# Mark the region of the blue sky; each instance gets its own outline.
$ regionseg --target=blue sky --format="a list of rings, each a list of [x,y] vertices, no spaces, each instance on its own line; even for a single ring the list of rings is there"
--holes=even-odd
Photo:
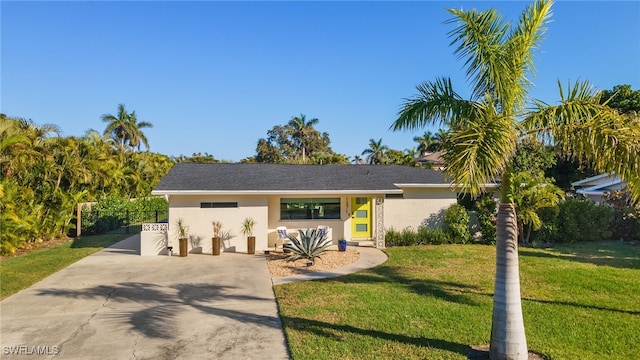
[[[414,95],[416,84],[442,76],[451,76],[459,93],[468,94],[462,64],[453,54],[446,34],[453,26],[442,23],[451,17],[445,8],[496,8],[508,18],[515,20],[529,2],[414,1],[410,2],[219,2],[215,1],[173,2],[154,1],[136,2],[18,2],[0,1],[1,31],[1,80],[0,111],[8,115],[30,119],[38,124],[53,123],[60,127],[64,135],[83,135],[87,129],[105,130],[100,115],[107,113],[116,114],[118,103],[124,103],[129,111],[135,110],[139,120],[152,122],[155,128],[145,130],[152,151],[174,156],[205,151],[219,159],[237,161],[255,154],[256,143],[275,125],[285,125],[292,117],[300,114],[319,119],[316,129],[330,134],[333,151],[352,157],[367,148],[371,137],[398,151],[416,146],[413,137],[424,132],[390,132],[390,127],[404,98]],[[640,89],[640,1],[561,1],[554,3],[552,21],[536,58],[537,71],[531,96],[552,103],[558,99],[557,83],[588,79],[599,89],[610,89],[621,83]]]

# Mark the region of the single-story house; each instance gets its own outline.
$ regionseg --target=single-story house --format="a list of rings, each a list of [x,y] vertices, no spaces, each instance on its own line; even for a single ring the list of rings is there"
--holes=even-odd
[[[256,251],[272,249],[278,238],[277,228],[284,227],[293,231],[327,226],[332,242],[337,245],[339,239],[344,239],[351,243],[367,242],[381,248],[385,246],[385,229],[393,228],[399,230],[409,227],[417,228],[432,217],[456,202],[456,194],[445,180],[442,172],[428,169],[395,165],[298,165],[251,163],[177,163],[153,190],[152,195],[166,196],[169,204],[168,235],[169,246],[178,249],[176,222],[181,218],[187,227],[190,238],[189,252],[212,253],[213,220],[222,223],[223,251],[247,252],[247,240],[240,230],[244,218],[251,218],[256,222],[253,233],[256,238]]]
[[[615,191],[623,190],[626,186],[626,182],[622,181],[620,177],[614,174],[601,174],[571,183],[572,186],[576,189],[576,193],[584,196],[598,203],[603,202],[605,194]]]

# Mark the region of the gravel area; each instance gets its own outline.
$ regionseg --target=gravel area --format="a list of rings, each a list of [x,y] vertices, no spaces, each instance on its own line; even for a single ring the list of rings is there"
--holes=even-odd
[[[267,255],[267,262],[271,276],[275,278],[321,271],[327,270],[344,266],[352,263],[358,260],[360,256],[356,248],[348,248],[343,252],[335,250],[330,250],[322,254],[320,258],[316,258],[312,266],[307,266],[308,260],[302,259],[294,261],[285,260],[288,255],[280,251],[276,252],[272,251]]]

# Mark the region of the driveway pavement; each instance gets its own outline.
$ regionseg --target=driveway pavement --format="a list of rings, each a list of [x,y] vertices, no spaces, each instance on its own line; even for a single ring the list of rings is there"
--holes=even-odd
[[[141,257],[136,254],[138,238],[134,236],[86,258],[52,275],[40,282],[0,302],[0,358],[7,359],[288,359],[289,357],[266,262],[263,256],[227,253],[217,257],[191,253],[188,257],[166,256]]]

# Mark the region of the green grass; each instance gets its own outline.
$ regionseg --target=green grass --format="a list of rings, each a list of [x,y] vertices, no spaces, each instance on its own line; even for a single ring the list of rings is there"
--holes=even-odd
[[[491,330],[492,299],[495,264],[495,247],[480,245],[442,245],[386,249],[389,261],[373,269],[337,278],[276,286],[275,290],[292,356],[297,359],[465,359],[469,345],[488,344]],[[561,245],[549,250],[520,248],[521,289],[528,347],[553,359],[634,359],[638,357],[640,338],[640,247],[610,242]]]
[[[108,235],[83,236],[58,246],[12,258],[6,258],[0,261],[1,276],[0,287],[0,300],[30,286],[52,274],[87,256],[130,236],[130,234],[114,234]]]

